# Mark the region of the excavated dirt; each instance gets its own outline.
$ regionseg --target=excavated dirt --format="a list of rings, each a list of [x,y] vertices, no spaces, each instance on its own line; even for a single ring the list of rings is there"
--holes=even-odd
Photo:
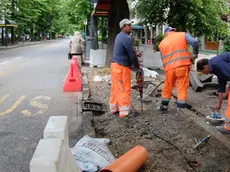
[[[94,116],[94,126],[98,137],[107,138],[111,140],[111,145],[109,147],[114,156],[118,157],[137,145],[145,146],[149,154],[149,159],[140,170],[144,172],[184,172],[188,171],[224,172],[230,170],[230,152],[219,141],[212,137],[211,137],[209,141],[200,148],[195,151],[192,146],[196,143],[195,140],[200,140],[208,135],[208,133],[192,121],[187,120],[187,115],[185,114],[182,116],[176,113],[175,100],[172,100],[168,115],[163,115],[157,111],[158,91],[151,97],[147,96],[155,86],[149,84],[149,87],[144,90],[145,95],[144,108],[144,112],[140,114],[140,101],[138,97],[139,93],[133,89],[131,95],[132,110],[130,116],[127,118],[121,119],[115,116],[111,115],[108,111],[104,114],[100,116]],[[109,69],[88,69],[88,78],[90,82],[91,95],[90,100],[103,103],[108,107],[110,92],[110,86],[109,82],[94,82],[93,79],[95,75],[103,76],[109,74]],[[196,160],[201,164],[199,168],[193,168],[188,164],[188,160]],[[159,81],[152,79],[153,82],[156,86]],[[165,141],[166,140],[175,145],[178,149]]]

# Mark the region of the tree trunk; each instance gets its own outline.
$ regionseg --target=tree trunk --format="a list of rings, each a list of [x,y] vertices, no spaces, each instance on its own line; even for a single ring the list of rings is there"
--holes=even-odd
[[[105,66],[108,67],[110,66],[111,58],[112,60],[114,41],[116,36],[119,31],[120,31],[119,24],[120,21],[125,18],[129,18],[129,9],[128,4],[126,0],[111,0],[110,3],[110,7],[108,21],[108,34],[107,47],[106,58],[106,62]]]

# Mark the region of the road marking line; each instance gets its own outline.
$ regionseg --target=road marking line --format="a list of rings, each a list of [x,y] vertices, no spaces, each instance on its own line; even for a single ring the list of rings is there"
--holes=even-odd
[[[37,97],[36,97],[30,101],[30,105],[31,105],[40,109],[39,111],[32,115],[36,116],[34,115],[39,115],[44,114],[47,110],[48,109],[48,105],[44,104],[41,103],[36,100],[42,99],[47,100],[51,100],[51,98],[47,96],[39,96]],[[30,113],[32,113],[28,111],[27,113],[26,111],[26,115]]]
[[[21,57],[15,57],[17,58],[13,58],[16,60],[20,58]]]
[[[21,113],[25,116],[31,116],[33,114],[31,112],[26,109],[26,110],[21,111]]]
[[[32,59],[33,58],[28,58],[30,59],[23,60],[22,63],[24,63]]]
[[[11,69],[15,69],[16,67],[16,65],[12,66],[11,65]]]
[[[41,99],[49,100],[52,98],[45,96],[39,96],[37,97],[36,97],[30,101],[30,104],[35,107],[37,107],[41,109],[47,109],[48,107],[49,106],[45,104],[41,104],[41,103],[36,101],[36,100]]]
[[[5,72],[0,72],[0,75],[3,75],[4,73]]]
[[[5,111],[0,113],[0,117],[1,116],[11,113],[13,110],[14,112],[14,108],[15,110],[21,102],[25,99],[25,96],[21,96],[9,109]]]
[[[6,99],[8,98],[8,95],[3,96],[0,100],[0,104],[1,103]]]
[[[0,64],[6,64],[10,62],[11,61],[6,61],[2,63]]]

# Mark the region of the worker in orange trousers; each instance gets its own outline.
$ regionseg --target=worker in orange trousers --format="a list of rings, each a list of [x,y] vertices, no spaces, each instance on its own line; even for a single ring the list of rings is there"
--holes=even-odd
[[[139,69],[139,64],[136,51],[135,50],[133,46],[133,42],[131,37],[130,36],[130,35],[132,31],[132,23],[131,21],[127,19],[123,19],[119,24],[121,31],[116,37],[115,41],[114,46],[113,56],[111,66],[111,87],[110,106],[110,110],[112,114],[116,114],[119,113],[119,117],[126,117],[129,115],[130,109],[130,101],[131,81],[131,68],[133,65],[134,69]]]
[[[169,27],[164,30],[164,38],[161,42],[159,46],[162,61],[165,75],[164,85],[162,91],[162,96],[161,105],[157,108],[164,113],[167,113],[170,99],[171,98],[173,89],[176,84],[178,98],[177,101],[177,108],[187,108],[187,102],[186,104],[187,96],[187,90],[189,86],[189,73],[192,63],[191,64],[192,57],[188,50],[188,45],[191,45],[193,48],[194,59],[198,56],[198,41],[194,38],[188,34],[184,32],[176,32],[176,28]]]

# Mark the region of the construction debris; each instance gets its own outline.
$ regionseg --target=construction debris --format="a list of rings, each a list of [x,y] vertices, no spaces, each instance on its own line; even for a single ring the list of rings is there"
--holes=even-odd
[[[199,76],[199,80],[203,83],[208,82],[212,82],[212,79],[214,75],[213,74],[209,74],[207,75],[203,75]]]
[[[201,91],[201,90],[203,87],[203,85],[199,79],[196,74],[196,72],[192,71],[190,71],[190,75],[189,80],[190,78],[190,83],[192,87],[195,92],[200,91]]]

